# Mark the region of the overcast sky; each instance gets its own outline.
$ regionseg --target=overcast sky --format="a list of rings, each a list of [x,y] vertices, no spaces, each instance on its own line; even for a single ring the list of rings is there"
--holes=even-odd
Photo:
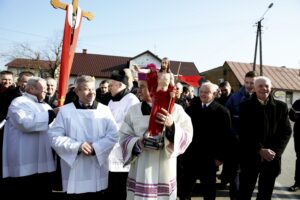
[[[83,48],[89,49],[87,53],[133,57],[145,51],[149,50],[161,58],[166,56],[172,60],[194,62],[200,72],[223,65],[224,61],[232,61],[253,63],[257,27],[254,25],[266,11],[271,2],[275,5],[267,12],[262,22],[263,28],[262,38],[263,64],[275,66],[285,66],[293,68],[300,68],[300,0],[184,0],[97,0],[79,0],[79,5],[83,10],[92,12],[95,17],[93,21],[83,20],[76,52],[81,52]],[[16,43],[29,43],[32,48],[45,50],[50,40],[56,37],[58,33],[62,35],[65,17],[65,11],[53,8],[50,4],[50,0],[0,0],[0,52],[8,52]],[[4,66],[8,61],[0,57],[0,68]],[[71,3],[71,0],[60,0],[66,3]]]

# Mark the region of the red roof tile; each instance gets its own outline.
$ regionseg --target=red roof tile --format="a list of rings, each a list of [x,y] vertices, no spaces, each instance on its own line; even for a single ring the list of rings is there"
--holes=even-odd
[[[112,70],[117,69],[122,69],[128,67],[129,57],[112,56],[104,55],[91,54],[81,53],[76,53],[74,57],[73,65],[71,71],[71,75],[91,75],[97,77],[110,77],[110,74]]]
[[[272,83],[272,87],[275,89],[287,90],[300,91],[300,70],[298,69],[282,67],[277,67],[273,66],[263,65],[263,75],[271,79]],[[252,70],[253,68],[253,64],[249,63],[234,62],[230,61],[225,61],[224,65],[227,63],[230,68],[237,78],[241,84],[243,84],[244,76],[247,72]],[[259,75],[259,65],[256,65],[256,71]]]
[[[75,53],[72,68],[70,74],[71,75],[75,76],[84,74],[103,78],[109,78],[112,70],[119,69],[128,68],[130,60],[139,56],[141,56],[145,53],[149,53],[153,55],[156,59],[161,60],[160,58],[153,54],[149,51],[146,51],[132,58],[130,57],[126,57],[106,55],[93,54],[83,53]],[[179,64],[181,66],[179,72],[180,75],[190,76],[193,75],[199,75],[198,69],[193,62],[170,61],[170,68],[173,73],[176,74],[178,73]],[[11,62],[5,65],[11,67],[15,67],[32,66],[33,64],[31,60],[27,59],[16,59]],[[41,63],[43,67],[47,67],[48,61],[42,61]]]
[[[101,77],[106,78],[110,77],[111,70],[118,69],[128,68],[129,64],[129,61],[134,58],[126,57],[114,56],[106,55],[92,54],[80,53],[76,53],[74,57],[73,65],[71,71],[71,75],[77,75],[88,74],[97,77]],[[170,61],[170,68],[173,73],[177,74],[180,63],[181,63],[181,68],[180,66],[179,74],[188,76],[189,75],[198,75],[199,73],[197,68],[193,62]],[[143,54],[142,52],[139,56]]]
[[[27,59],[17,58],[19,59],[15,59],[5,65],[6,66],[19,68],[23,68],[40,69],[38,68],[45,69],[50,69],[50,67],[53,63],[54,65],[54,61],[38,60]]]

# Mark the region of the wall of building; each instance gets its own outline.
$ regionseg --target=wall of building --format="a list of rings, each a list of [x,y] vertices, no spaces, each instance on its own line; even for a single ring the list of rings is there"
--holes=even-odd
[[[98,88],[101,81],[104,80],[106,78],[95,78],[95,84],[96,88]],[[76,83],[75,82],[75,80],[77,76],[71,76],[69,79],[68,83],[70,83],[68,85]],[[108,79],[106,79],[106,80],[110,80]]]
[[[299,99],[300,99],[300,92],[293,92],[293,102],[294,102]]]
[[[135,64],[139,66],[141,68],[145,68],[147,65],[148,64],[152,63],[156,65],[156,67],[160,69],[160,60],[159,60],[153,56],[153,55],[149,53],[146,53],[142,55],[133,59],[129,62],[129,69],[131,69],[134,79],[137,80],[138,78],[138,76],[135,70],[134,71],[134,66]]]
[[[225,65],[211,70],[206,71],[201,73],[202,76],[205,76],[205,79],[210,81],[216,84],[220,84],[223,81],[228,81],[230,84],[233,90],[234,91],[238,91],[242,83],[240,84],[238,80],[228,66]]]
[[[39,70],[29,69],[22,68],[8,67],[7,70],[12,72],[14,75],[14,81],[16,82],[20,73],[24,71],[32,71],[30,72],[34,73],[35,76],[39,76],[40,75]]]

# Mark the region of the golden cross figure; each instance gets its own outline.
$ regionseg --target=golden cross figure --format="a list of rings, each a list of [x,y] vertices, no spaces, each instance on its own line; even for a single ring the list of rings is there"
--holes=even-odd
[[[51,0],[51,5],[55,8],[57,9],[58,8],[65,10],[67,9],[67,4],[66,4],[62,2],[59,1],[61,0]],[[94,18],[93,14],[91,12],[87,12],[83,11],[82,14],[82,16],[86,18],[90,21]],[[78,6],[78,0],[72,0],[73,10],[73,14],[76,14]]]

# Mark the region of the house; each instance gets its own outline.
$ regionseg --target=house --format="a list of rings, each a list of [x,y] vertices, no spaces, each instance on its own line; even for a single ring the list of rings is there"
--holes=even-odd
[[[17,58],[6,64],[5,66],[7,66],[7,70],[11,71],[17,77],[18,74],[23,71],[29,71],[33,72],[35,76],[44,77],[46,77],[50,75],[50,71],[51,67],[52,66],[56,63],[53,61],[39,60],[25,59],[21,58]]]
[[[72,68],[70,74],[69,83],[73,83],[76,77],[80,75],[90,75],[96,77],[96,84],[98,85],[99,82],[104,79],[109,79],[110,75],[113,70],[118,69],[128,68],[133,69],[133,65],[137,64],[142,67],[144,67],[150,63],[154,63],[158,67],[160,66],[161,58],[154,54],[150,51],[146,51],[133,57],[127,57],[106,55],[92,54],[87,54],[87,49],[83,49],[82,53],[75,53]],[[40,76],[42,71],[47,71],[50,67],[48,61],[39,61],[39,63],[36,63],[28,59],[16,59],[6,64],[8,70],[14,71],[14,74],[18,74],[22,71],[27,70],[33,71],[36,75]],[[199,75],[198,69],[193,62],[171,61],[170,69],[175,75],[178,74],[182,75],[187,76]],[[34,64],[32,66],[29,64]]]
[[[92,54],[88,54],[86,48],[80,53],[75,53],[73,64],[70,75],[70,82],[74,81],[77,76],[80,75],[86,74],[94,76],[98,82],[104,79],[109,79],[110,75],[113,70],[118,69],[128,68],[133,70],[133,65],[136,64],[142,67],[146,67],[146,65],[150,63],[154,63],[158,67],[160,67],[161,58],[149,51],[148,50],[137,55],[133,57],[126,57],[106,55]],[[170,69],[175,75],[178,74],[186,76],[199,75],[198,69],[193,62],[172,61],[171,59],[170,64]],[[136,73],[134,76],[137,77]]]
[[[278,99],[282,100],[290,105],[296,100],[300,98],[300,70],[298,69],[284,67],[277,67],[273,66],[263,65],[263,75],[271,79],[272,83],[272,87],[274,91],[274,96]],[[219,67],[209,70],[202,72],[201,75],[205,77],[205,79],[209,80],[214,83],[218,84],[223,81],[229,81],[234,91],[237,91],[244,82],[244,75],[249,71],[253,70],[253,63],[245,63],[229,61],[225,61],[223,65]],[[259,74],[259,65],[257,65],[256,68],[257,73]]]

